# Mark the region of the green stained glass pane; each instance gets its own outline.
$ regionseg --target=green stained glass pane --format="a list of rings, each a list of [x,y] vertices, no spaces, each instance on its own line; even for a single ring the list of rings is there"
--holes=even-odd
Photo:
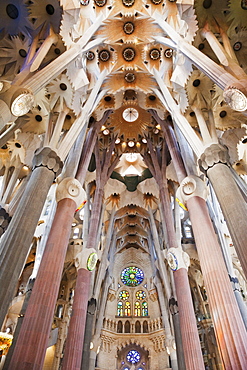
[[[147,302],[143,302],[142,305],[142,316],[148,316],[148,306]]]
[[[144,278],[144,274],[142,270],[140,268],[133,266],[131,266],[124,269],[121,274],[121,279],[124,284],[132,287],[137,286],[142,283]]]

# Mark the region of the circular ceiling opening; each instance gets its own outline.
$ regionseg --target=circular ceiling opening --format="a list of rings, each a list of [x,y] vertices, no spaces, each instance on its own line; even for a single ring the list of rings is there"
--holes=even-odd
[[[137,110],[135,108],[129,107],[130,108],[126,108],[123,112],[122,115],[125,121],[129,122],[133,122],[136,121],[139,116],[139,114]]]

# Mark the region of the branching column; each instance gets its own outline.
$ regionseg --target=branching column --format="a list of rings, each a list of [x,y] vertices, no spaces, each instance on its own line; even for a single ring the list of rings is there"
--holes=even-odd
[[[87,304],[90,292],[90,285],[91,273],[87,268],[87,259],[89,255],[95,252],[97,248],[96,246],[98,230],[101,216],[101,211],[104,192],[104,187],[112,171],[116,164],[116,160],[111,163],[112,157],[112,152],[115,143],[113,139],[109,147],[110,148],[104,150],[101,157],[96,144],[96,189],[90,223],[90,226],[87,245],[77,256],[77,261],[78,275],[83,276],[87,283],[81,291],[80,286],[76,286],[74,293],[74,298],[79,305],[81,305],[79,309],[73,313],[70,322],[67,340],[66,341],[64,361],[63,366],[63,370],[80,369],[81,367],[81,360],[83,348],[83,341],[78,340],[78,332],[76,328],[80,326],[80,331],[82,331],[84,336],[87,308]],[[72,353],[73,347],[77,342],[77,347],[76,360],[75,357],[75,352]]]
[[[64,228],[60,226],[65,223],[72,224],[74,212],[77,207],[84,199],[84,192],[79,182],[72,178],[65,178],[59,185],[57,191],[57,196],[58,204],[51,231],[48,238],[45,250],[33,289],[23,322],[17,341],[15,350],[13,354],[9,368],[13,370],[41,369],[43,365],[54,313],[55,306],[59,289],[70,232],[70,228]]]
[[[247,224],[247,206],[237,185],[234,180],[229,167],[228,166],[228,154],[226,148],[218,144],[212,144],[210,147],[206,148],[199,161],[200,167],[204,171],[211,182],[219,202],[235,247],[242,267],[246,277],[247,277],[247,240],[246,236]]]
[[[2,324],[12,298],[13,298],[17,282],[20,275],[28,253],[36,226],[38,222],[49,189],[54,179],[61,171],[62,163],[56,153],[47,146],[37,152],[34,158],[33,167],[33,171],[29,180],[26,188],[11,221],[8,228],[1,241],[0,252],[0,283],[1,287],[0,292],[0,326]]]
[[[204,365],[197,327],[196,321],[190,289],[187,271],[189,263],[189,258],[187,254],[183,252],[181,246],[178,247],[174,225],[170,199],[165,176],[166,163],[165,152],[165,145],[163,145],[163,149],[160,154],[158,146],[154,149],[152,145],[151,140],[147,138],[148,147],[150,154],[146,153],[144,158],[158,184],[160,191],[161,211],[165,220],[167,232],[167,238],[169,247],[168,252],[168,264],[170,261],[170,266],[174,271],[174,279],[179,309],[180,319],[180,323],[182,338],[186,368],[190,370],[200,370],[204,369]]]

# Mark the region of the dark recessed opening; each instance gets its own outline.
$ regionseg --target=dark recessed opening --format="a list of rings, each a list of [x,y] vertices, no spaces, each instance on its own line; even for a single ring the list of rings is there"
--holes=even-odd
[[[94,117],[92,115],[89,120],[89,122],[90,124],[94,122]]]
[[[196,116],[195,115],[195,113],[194,112],[190,112],[189,116],[190,115],[192,117]]]
[[[8,16],[12,19],[17,19],[19,15],[19,11],[17,7],[13,4],[8,4],[6,7],[6,12]]]
[[[49,4],[46,6],[46,10],[47,14],[52,15],[54,14],[55,10],[53,6],[54,5]]]
[[[67,120],[70,120],[71,119],[71,115],[67,114],[66,117]]]
[[[17,148],[21,148],[21,144],[17,142],[16,144],[15,142],[15,145]]]
[[[242,143],[245,143],[243,144],[247,143],[247,138],[246,138],[242,140]]]
[[[203,2],[203,6],[205,9],[209,9],[210,8],[212,4],[212,0],[204,0]]]
[[[5,143],[1,148],[1,149],[5,149],[3,150],[7,149],[7,145]]]
[[[103,99],[107,102],[108,102],[112,100],[113,99],[109,96],[107,96]]]
[[[156,96],[152,95],[150,95],[149,98],[149,100],[153,101],[156,100]]]
[[[27,54],[26,50],[22,49],[19,50],[19,55],[24,58],[28,55]]]
[[[59,55],[61,52],[59,48],[55,48],[54,51],[56,55]]]
[[[200,85],[200,81],[201,80],[197,79],[193,81],[193,85],[194,87],[198,87]]]
[[[202,43],[200,43],[198,47],[199,50],[203,50],[205,47],[206,46]]]
[[[40,115],[36,115],[35,118],[37,122],[41,122],[42,120],[42,116]]]
[[[221,118],[224,118],[227,114],[228,113],[224,110],[222,111],[221,111],[219,115],[220,115]]]
[[[60,85],[60,89],[63,91],[66,91],[67,89],[67,85],[65,83],[61,83]]]

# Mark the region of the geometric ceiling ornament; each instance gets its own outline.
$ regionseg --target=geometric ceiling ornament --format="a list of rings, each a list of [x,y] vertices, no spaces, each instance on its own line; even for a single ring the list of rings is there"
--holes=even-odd
[[[129,89],[141,91],[147,94],[152,92],[152,88],[157,87],[156,83],[150,74],[133,68],[134,69],[128,69],[124,71],[113,73],[107,78],[103,86],[111,93],[115,93],[122,90],[129,90]]]
[[[146,130],[148,125],[150,125],[151,115],[146,111],[138,106],[135,102],[128,101],[124,104],[111,115],[109,121],[109,127],[113,127],[120,137],[122,134],[125,141],[130,140],[138,140],[138,135]]]

